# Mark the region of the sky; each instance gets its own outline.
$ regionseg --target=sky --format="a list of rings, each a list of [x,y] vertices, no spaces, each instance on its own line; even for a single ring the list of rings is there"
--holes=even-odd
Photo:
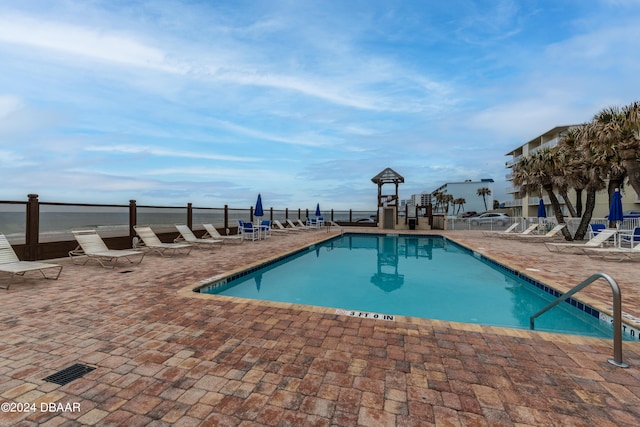
[[[244,208],[254,205],[259,192],[266,207],[285,208],[376,209],[377,187],[370,179],[389,166],[405,178],[399,197],[430,191],[448,182],[494,178],[494,199],[505,200],[506,153],[555,126],[585,123],[604,107],[625,105],[640,98],[640,0],[517,0],[381,1],[229,0],[0,0],[0,200],[24,201],[30,193],[40,194],[40,201],[86,203],[159,205]]]

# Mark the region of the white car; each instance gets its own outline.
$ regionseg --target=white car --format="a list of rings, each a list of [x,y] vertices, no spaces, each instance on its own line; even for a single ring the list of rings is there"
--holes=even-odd
[[[469,218],[471,225],[487,224],[490,223],[500,226],[505,225],[510,222],[510,218],[507,214],[501,213],[485,213],[475,217]]]

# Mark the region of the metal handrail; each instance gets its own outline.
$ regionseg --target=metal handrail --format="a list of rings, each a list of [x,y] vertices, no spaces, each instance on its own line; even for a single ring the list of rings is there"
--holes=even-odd
[[[621,302],[621,294],[620,289],[616,281],[609,275],[605,273],[596,273],[566,293],[559,297],[551,303],[530,317],[530,329],[534,330],[534,319],[560,303],[567,299],[593,282],[600,278],[604,279],[610,284],[613,295],[613,319],[614,335],[613,339],[614,343],[614,359],[608,359],[608,362],[619,367],[626,368],[630,366],[622,361],[622,325]]]

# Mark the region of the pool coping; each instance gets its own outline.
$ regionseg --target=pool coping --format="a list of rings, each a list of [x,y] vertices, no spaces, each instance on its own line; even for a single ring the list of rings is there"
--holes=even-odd
[[[340,235],[330,235],[311,244],[305,244],[295,248],[284,254],[277,255],[213,276],[203,279],[179,289],[176,294],[181,297],[201,299],[215,299],[221,301],[235,302],[286,309],[295,309],[339,316],[351,317],[348,312],[356,313],[355,317],[368,318],[375,320],[384,320],[377,317],[366,315],[385,315],[378,313],[370,313],[334,307],[326,307],[296,303],[289,303],[196,292],[198,289],[210,284],[221,282],[227,282],[306,251],[321,243],[341,237],[343,234],[416,237],[439,237],[452,242],[472,255],[477,256],[501,270],[505,271],[554,297],[561,296],[562,292],[540,280],[523,273],[503,260],[499,261],[477,250],[468,247],[450,236],[432,233],[424,234],[413,234],[381,231],[361,233],[352,229]],[[588,336],[503,327],[399,315],[393,314],[394,321],[417,325],[436,324],[448,325],[455,329],[480,332],[490,331],[494,333],[501,332],[500,335],[519,336],[529,336],[533,334],[555,340],[561,337],[575,337],[579,339],[589,339],[610,341],[610,338],[600,338]],[[600,302],[583,295],[583,299],[568,298],[565,302],[577,309],[604,322],[614,323],[612,309],[603,307]],[[625,342],[640,342],[640,320],[623,312],[622,321],[623,337],[631,339]]]

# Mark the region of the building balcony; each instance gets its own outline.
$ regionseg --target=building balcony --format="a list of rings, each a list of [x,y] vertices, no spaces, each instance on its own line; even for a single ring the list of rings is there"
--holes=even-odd
[[[504,206],[508,208],[511,207],[520,207],[522,206],[522,202],[521,199],[517,199],[513,200],[508,200],[504,202]]]
[[[515,164],[519,162],[523,157],[523,155],[518,155],[507,161],[505,164],[506,167],[511,167]]]
[[[512,194],[517,193],[521,190],[520,189],[519,187],[507,187],[505,190],[505,192],[508,194]]]

